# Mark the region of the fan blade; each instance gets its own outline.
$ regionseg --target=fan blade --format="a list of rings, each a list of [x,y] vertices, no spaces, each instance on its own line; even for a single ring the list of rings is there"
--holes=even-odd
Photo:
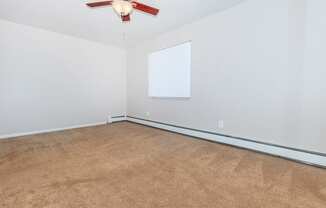
[[[125,16],[121,16],[123,22],[131,21],[130,20],[130,14],[129,14]]]
[[[132,1],[133,7],[136,9],[144,12],[147,13],[154,15],[157,15],[159,11],[160,10],[153,7],[148,6],[144,4],[139,3],[135,1]]]
[[[90,7],[98,7],[112,5],[112,2],[114,1],[100,1],[102,2],[97,2],[87,3],[86,5]]]

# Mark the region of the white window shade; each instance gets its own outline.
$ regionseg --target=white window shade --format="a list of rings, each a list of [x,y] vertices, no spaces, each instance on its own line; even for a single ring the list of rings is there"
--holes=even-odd
[[[173,47],[155,52],[149,55],[149,85],[148,92],[150,97],[157,97],[180,98],[187,98],[191,97],[191,44],[192,43],[189,42]]]

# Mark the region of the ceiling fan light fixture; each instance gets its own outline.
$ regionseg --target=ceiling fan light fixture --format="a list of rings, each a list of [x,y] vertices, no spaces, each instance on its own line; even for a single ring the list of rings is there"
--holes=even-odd
[[[133,8],[132,3],[128,2],[130,1],[120,0],[114,0],[112,4],[112,6],[116,13],[120,16],[126,16],[130,14],[132,12]]]
[[[135,11],[139,11],[155,16],[159,13],[159,9],[140,3],[136,0],[104,0],[100,1],[85,4],[89,7],[93,8],[107,6],[112,6],[114,11],[117,13],[122,22],[128,22],[132,19],[130,14],[135,10]]]

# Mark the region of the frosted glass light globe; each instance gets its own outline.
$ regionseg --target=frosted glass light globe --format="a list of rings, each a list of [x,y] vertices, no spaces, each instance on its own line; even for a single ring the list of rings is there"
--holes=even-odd
[[[112,4],[112,6],[115,11],[118,15],[124,16],[128,15],[132,12],[133,8],[131,3],[129,1],[119,0],[114,0]]]

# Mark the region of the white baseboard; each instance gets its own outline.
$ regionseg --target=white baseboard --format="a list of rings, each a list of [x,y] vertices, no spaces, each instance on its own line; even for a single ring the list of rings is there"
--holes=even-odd
[[[119,122],[122,121],[126,121],[127,119],[128,118],[124,115],[120,116],[118,116],[112,117],[110,118],[109,123]]]
[[[306,151],[300,150],[294,150],[293,148],[281,147],[276,145],[264,144],[259,142],[249,141],[245,139],[234,138],[227,136],[223,136],[212,133],[207,133],[203,131],[181,127],[176,126],[155,121],[150,121],[145,119],[132,117],[128,116],[126,120],[133,122],[153,127],[187,135],[203,139],[234,146],[264,153],[293,160],[310,165],[326,168],[326,154],[318,153],[314,153]]]
[[[151,121],[139,118],[130,117],[126,116],[111,117],[110,123],[118,122],[123,121],[129,121],[161,129],[170,131],[203,139],[225,144],[256,151],[293,160],[303,163],[317,166],[321,167],[326,168],[326,154],[309,152],[310,151],[296,150],[292,148],[282,147],[276,145],[264,144],[259,142],[249,141],[244,139],[234,138],[227,136],[219,135],[211,133],[198,130],[181,127],[176,126],[155,121]],[[4,135],[0,135],[0,139],[6,139],[24,136],[46,133],[54,132],[72,129],[82,128],[103,125],[107,124],[107,120],[102,122],[99,122],[87,124],[77,125],[67,127],[50,129],[37,131],[10,134]]]
[[[66,130],[81,128],[97,126],[102,125],[104,125],[108,123],[105,121],[102,122],[99,122],[87,124],[77,125],[67,127],[59,128],[50,129],[44,130],[35,131],[19,133],[16,133],[4,135],[0,135],[0,139],[6,139],[18,137],[32,135],[46,133],[61,131]]]

